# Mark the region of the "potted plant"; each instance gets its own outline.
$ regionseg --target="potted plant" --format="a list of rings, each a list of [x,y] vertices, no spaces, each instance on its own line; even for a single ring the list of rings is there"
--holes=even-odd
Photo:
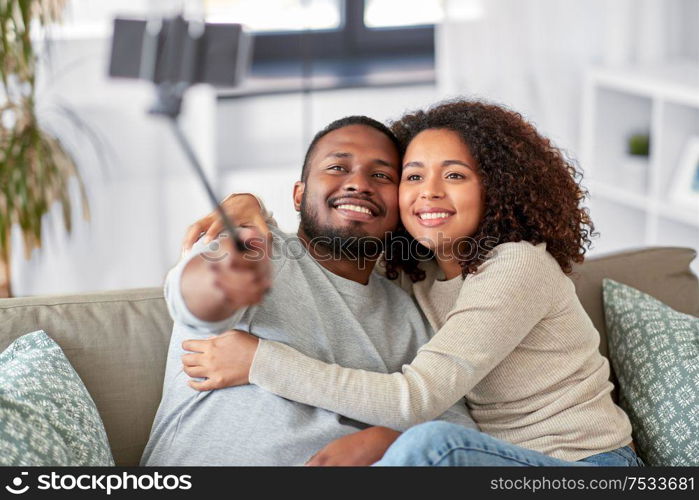
[[[84,215],[88,216],[85,189],[74,161],[59,139],[42,129],[37,117],[36,102],[36,76],[38,61],[35,41],[29,32],[33,22],[44,28],[60,19],[66,0],[0,0],[0,266],[0,297],[12,296],[10,269],[11,229],[17,223],[23,236],[25,256],[29,257],[34,249],[42,247],[42,218],[56,202],[61,204],[65,228],[70,233],[72,224],[69,179],[74,176],[78,181]]]

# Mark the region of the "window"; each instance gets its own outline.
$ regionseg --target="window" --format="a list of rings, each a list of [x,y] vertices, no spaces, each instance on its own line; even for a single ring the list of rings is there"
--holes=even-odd
[[[331,58],[336,59],[368,59],[399,55],[422,56],[434,56],[434,23],[441,18],[441,2],[437,0],[267,0],[203,0],[208,22],[239,22],[248,25],[255,35],[253,62],[278,60]]]
[[[442,2],[439,0],[365,0],[364,23],[368,28],[379,28],[409,26],[432,25],[442,20],[443,16]]]
[[[258,0],[205,0],[206,15],[208,22],[240,22],[256,33],[299,31],[307,29],[314,30],[327,30],[340,28],[341,22],[341,0],[266,0],[262,3]]]

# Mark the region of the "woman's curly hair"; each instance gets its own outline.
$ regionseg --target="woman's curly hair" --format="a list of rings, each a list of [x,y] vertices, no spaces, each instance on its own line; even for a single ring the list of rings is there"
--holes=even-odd
[[[499,244],[510,242],[527,241],[533,244],[546,243],[548,252],[555,258],[565,273],[571,273],[573,262],[582,262],[591,244],[590,238],[596,235],[588,210],[581,205],[588,193],[580,184],[582,176],[576,165],[518,113],[497,105],[475,100],[455,100],[439,103],[426,110],[409,113],[390,125],[399,141],[403,154],[411,140],[426,129],[447,129],[459,134],[475,159],[484,194],[484,214],[475,234],[469,236],[476,242],[490,242],[488,250]],[[425,273],[419,267],[413,251],[408,255],[403,252],[390,252],[386,257],[387,277],[396,279],[399,268],[406,272],[414,282],[424,279]],[[463,276],[474,273],[487,257],[487,252],[480,251],[459,257]],[[397,234],[404,241],[416,242],[401,228]]]

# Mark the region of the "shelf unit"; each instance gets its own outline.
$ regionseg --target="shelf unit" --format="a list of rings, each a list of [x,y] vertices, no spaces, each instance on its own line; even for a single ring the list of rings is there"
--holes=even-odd
[[[587,72],[583,94],[580,162],[590,194],[590,204],[594,221],[596,207],[607,215],[600,225],[600,245],[606,252],[634,246],[665,245],[688,246],[699,250],[699,202],[696,207],[677,204],[672,199],[673,183],[678,173],[683,151],[690,138],[699,136],[699,67],[697,63],[678,62],[671,64],[641,67],[597,68]],[[633,133],[648,133],[650,138],[650,155],[646,158],[631,157],[626,151],[627,140]],[[699,271],[699,261],[692,266]]]

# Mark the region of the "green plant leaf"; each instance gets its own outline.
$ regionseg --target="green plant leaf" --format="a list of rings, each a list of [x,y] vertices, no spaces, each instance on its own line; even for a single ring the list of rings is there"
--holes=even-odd
[[[10,247],[9,239],[13,224],[18,224],[24,241],[25,255],[30,256],[32,251],[42,245],[42,221],[55,202],[61,204],[64,226],[69,233],[72,229],[72,203],[69,179],[73,177],[77,178],[84,215],[89,215],[84,185],[74,161],[57,139],[49,132],[42,129],[37,120],[35,99],[37,58],[30,33],[31,19],[37,19],[42,26],[58,20],[67,0],[0,0],[0,92],[8,96],[8,102],[0,108],[0,114],[8,110],[16,114],[15,124],[7,125],[0,120],[0,213],[0,261],[8,262]],[[29,92],[19,92],[19,86],[28,85]],[[74,124],[83,124],[76,115],[71,117]],[[95,139],[88,131],[87,137],[94,145]]]

